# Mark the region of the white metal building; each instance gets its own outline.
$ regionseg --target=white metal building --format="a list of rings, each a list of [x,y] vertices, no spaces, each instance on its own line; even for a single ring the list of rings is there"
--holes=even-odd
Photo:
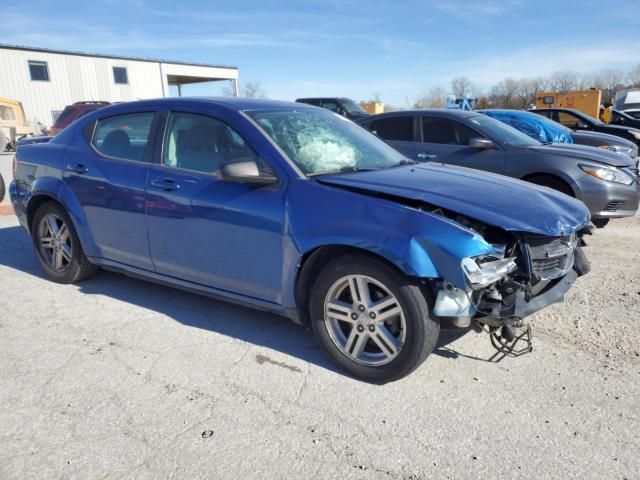
[[[234,67],[163,60],[158,60],[26,47],[0,44],[0,97],[10,98],[22,102],[27,120],[50,126],[65,106],[78,101],[100,101],[117,102],[169,96],[169,86],[176,85],[180,96],[182,85],[223,80],[231,83],[233,91],[237,94],[238,67]]]

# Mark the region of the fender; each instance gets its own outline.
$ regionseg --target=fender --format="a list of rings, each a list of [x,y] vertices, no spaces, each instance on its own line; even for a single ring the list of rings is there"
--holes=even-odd
[[[90,257],[100,257],[100,251],[95,242],[87,223],[84,211],[72,191],[64,184],[60,178],[49,176],[37,178],[31,186],[31,188],[24,200],[26,211],[29,211],[29,204],[40,196],[44,196],[49,197],[55,200],[63,206],[69,215],[73,223],[83,249],[86,255]]]
[[[283,277],[284,294],[283,303],[287,308],[295,305],[294,295],[295,283],[303,257],[320,247],[341,245],[359,248],[377,255],[387,260],[407,275],[422,278],[444,278],[459,288],[468,289],[460,264],[463,257],[493,253],[495,248],[474,232],[447,218],[392,201],[321,184],[312,180],[292,180],[287,193],[286,214],[289,231],[285,245],[285,258],[297,255],[294,261],[285,261]],[[305,188],[300,188],[300,182],[306,182]]]

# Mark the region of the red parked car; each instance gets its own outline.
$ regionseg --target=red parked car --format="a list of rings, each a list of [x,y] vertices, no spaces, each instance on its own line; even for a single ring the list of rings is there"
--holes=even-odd
[[[109,102],[99,101],[80,101],[66,107],[59,116],[50,130],[50,135],[55,135],[78,118],[91,111],[101,108],[110,104]]]

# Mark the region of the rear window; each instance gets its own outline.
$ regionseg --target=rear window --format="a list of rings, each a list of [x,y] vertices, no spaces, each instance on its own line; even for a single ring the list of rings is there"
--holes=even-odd
[[[154,115],[153,111],[143,113],[125,114],[98,120],[96,125],[92,143],[95,148],[105,156],[136,161],[144,161]]]
[[[397,141],[414,141],[413,129],[414,121],[414,116],[394,116],[374,121],[371,123],[370,130],[384,140]]]
[[[75,110],[73,107],[66,107],[63,111],[58,117],[56,121],[56,126],[63,124],[67,124],[71,118]]]

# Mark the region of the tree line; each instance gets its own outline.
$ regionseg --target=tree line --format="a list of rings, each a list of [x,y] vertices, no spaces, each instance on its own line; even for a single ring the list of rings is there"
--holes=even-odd
[[[413,108],[436,108],[445,107],[447,95],[463,96],[470,95],[478,99],[476,107],[480,109],[485,108],[499,108],[522,109],[529,108],[536,103],[536,96],[542,92],[555,92],[593,88],[600,89],[602,93],[602,100],[605,105],[613,103],[616,91],[623,90],[629,88],[640,87],[640,63],[626,73],[621,70],[613,69],[606,69],[590,74],[581,74],[569,70],[557,71],[546,77],[527,78],[517,79],[510,77],[505,78],[484,92],[478,90],[471,80],[465,77],[457,77],[452,80],[448,91],[441,86],[433,87],[418,97],[413,104]]]

